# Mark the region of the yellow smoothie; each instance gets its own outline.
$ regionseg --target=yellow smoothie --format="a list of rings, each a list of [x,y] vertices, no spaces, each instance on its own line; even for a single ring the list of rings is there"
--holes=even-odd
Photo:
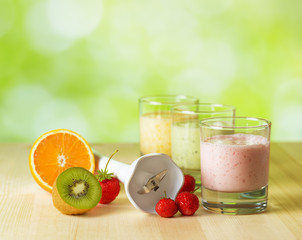
[[[140,116],[140,148],[141,154],[156,153],[163,153],[169,155],[171,158],[171,127],[172,121],[170,112],[154,112],[150,113],[147,113]]]

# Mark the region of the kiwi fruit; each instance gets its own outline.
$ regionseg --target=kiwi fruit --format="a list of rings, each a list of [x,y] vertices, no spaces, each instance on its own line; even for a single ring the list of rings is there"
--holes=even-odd
[[[73,215],[82,214],[88,211],[94,207],[98,204],[101,198],[102,194],[102,190],[99,182],[95,176],[92,173],[85,169],[80,167],[72,167],[64,171],[59,175],[54,183],[52,191],[52,197],[54,206],[61,212],[68,215]]]

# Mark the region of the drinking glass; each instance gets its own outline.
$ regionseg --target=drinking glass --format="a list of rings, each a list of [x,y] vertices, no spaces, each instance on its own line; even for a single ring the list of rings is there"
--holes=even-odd
[[[171,124],[172,120],[171,115],[171,109],[174,105],[178,104],[191,103],[191,104],[198,103],[198,99],[194,97],[189,96],[177,95],[158,95],[154,96],[149,96],[143,97],[139,99],[140,121],[140,148],[141,154],[156,153],[163,153],[169,155],[171,158]]]
[[[201,168],[201,182],[202,204],[205,209],[211,211],[226,214],[250,214],[264,211],[267,206],[269,166],[271,122],[265,119],[248,117],[221,117],[205,119],[200,122],[201,134],[200,152]]]
[[[209,103],[201,103],[197,104],[191,104],[177,105],[172,108],[172,135],[171,139],[172,145],[172,158],[177,165],[181,168],[184,174],[190,174],[195,178],[196,182],[196,186],[200,186],[201,179],[200,168],[200,131],[199,124],[200,120],[207,118],[213,117],[226,116],[235,116],[235,107],[226,105]]]

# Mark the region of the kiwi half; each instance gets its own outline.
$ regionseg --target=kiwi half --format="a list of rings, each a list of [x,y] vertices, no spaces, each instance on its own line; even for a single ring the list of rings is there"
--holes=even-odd
[[[73,215],[85,213],[97,205],[101,198],[102,194],[102,190],[100,184],[97,179],[92,173],[85,169],[80,167],[73,167],[66,170],[59,175],[56,180],[53,186],[52,193],[53,203],[56,208],[64,214]]]

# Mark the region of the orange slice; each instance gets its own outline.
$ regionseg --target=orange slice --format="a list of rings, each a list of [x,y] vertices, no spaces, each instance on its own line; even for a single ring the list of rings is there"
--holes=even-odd
[[[36,140],[31,149],[29,157],[29,164],[30,170],[35,180],[41,187],[49,192],[52,192],[52,186],[59,174],[68,168],[73,167],[82,167],[93,173],[94,173],[95,166],[94,155],[88,143],[79,135],[71,130],[63,129],[56,129],[43,134]]]

